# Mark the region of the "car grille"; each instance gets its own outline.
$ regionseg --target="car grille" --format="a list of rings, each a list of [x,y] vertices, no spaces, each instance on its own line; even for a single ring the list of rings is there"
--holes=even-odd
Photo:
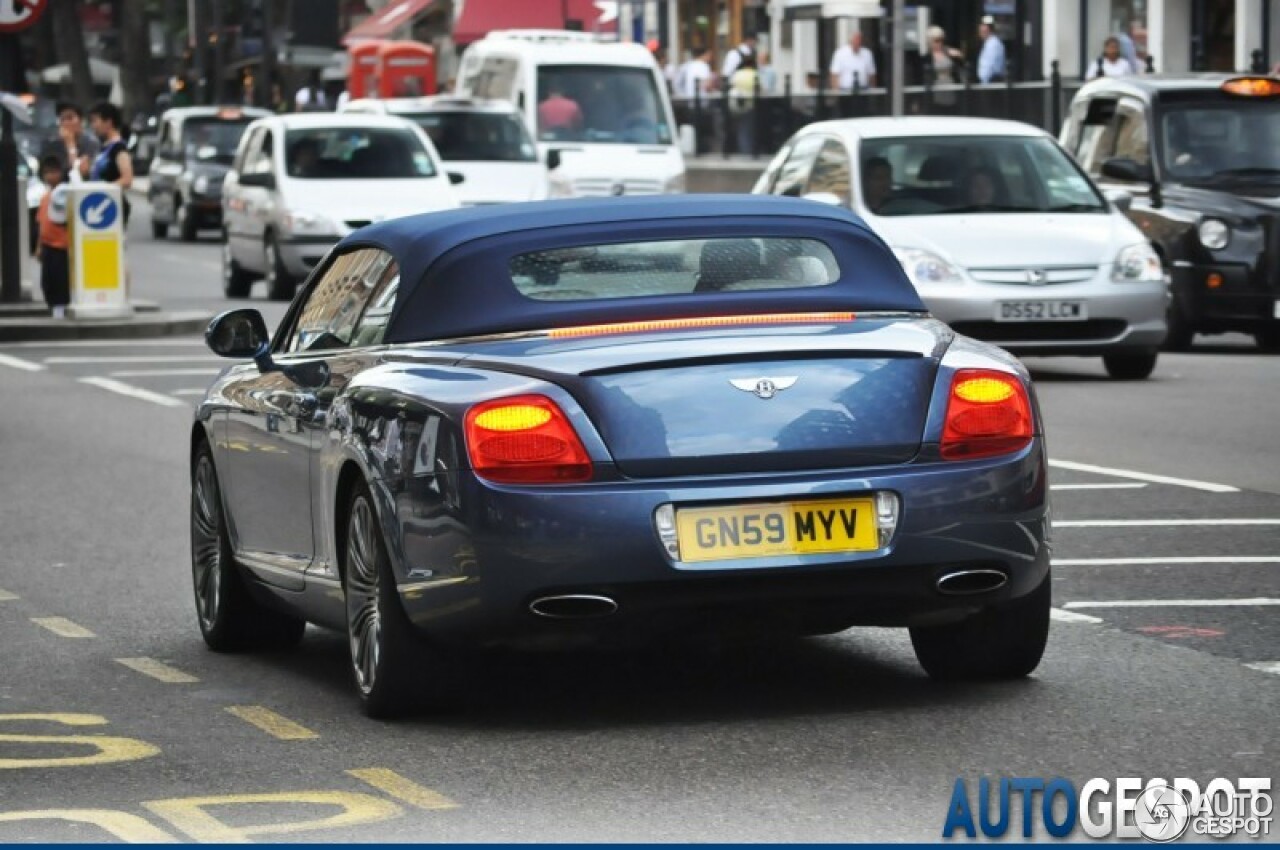
[[[573,181],[574,194],[581,196],[607,196],[623,194],[628,195],[645,195],[662,194],[662,183],[656,180],[598,178],[584,178]],[[618,186],[622,187],[622,192],[618,191]]]
[[[1121,319],[1096,319],[1079,322],[1026,322],[958,321],[951,325],[956,332],[985,341],[997,343],[1013,342],[1104,341],[1120,336],[1127,329],[1127,323]]]
[[[1043,267],[1027,266],[1015,268],[982,268],[969,270],[970,276],[980,282],[997,284],[1042,285],[1063,284],[1091,280],[1098,272],[1098,266],[1056,267]]]

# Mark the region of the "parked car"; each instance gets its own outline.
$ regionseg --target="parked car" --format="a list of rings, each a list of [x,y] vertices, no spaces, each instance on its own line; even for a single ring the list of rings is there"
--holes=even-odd
[[[200,228],[222,228],[222,186],[244,131],[253,120],[270,115],[267,110],[238,107],[181,107],[167,110],[161,117],[157,149],[151,166],[148,194],[152,209],[151,226],[153,238],[164,239],[171,225],[176,227],[183,241],[195,241]]]
[[[222,267],[224,290],[228,297],[246,297],[255,278],[265,277],[269,297],[288,301],[297,285],[340,239],[372,222],[419,212],[453,208],[460,205],[452,183],[426,133],[408,122],[388,116],[311,113],[269,117],[253,122],[243,138],[223,190],[224,236]]]
[[[804,196],[853,208],[890,244],[931,312],[961,332],[1025,355],[1101,355],[1109,375],[1121,379],[1145,379],[1153,372],[1165,333],[1168,290],[1161,262],[1143,233],[1121,212],[1129,196],[1107,200],[1049,134],[1025,124],[989,119],[925,117],[857,119],[815,123],[803,128],[782,149],[754,187],[756,193]]]
[[[961,336],[930,316],[890,249],[848,210],[790,199],[694,196],[553,201],[441,212],[373,225],[342,240],[314,272],[271,339],[257,310],[234,310],[214,319],[206,336],[214,353],[254,361],[224,371],[198,406],[192,437],[192,570],[199,626],[209,647],[221,651],[294,643],[308,621],[347,632],[353,677],[366,713],[386,716],[418,697],[440,698],[467,684],[450,671],[457,646],[643,642],[659,635],[831,633],[859,624],[908,627],[921,665],[935,678],[1021,678],[1036,668],[1046,642],[1051,596],[1046,465],[1042,425],[1028,373],[1011,354]],[[671,259],[660,273],[629,258],[660,251]],[[556,283],[542,283],[530,270],[556,267]]]
[[[1106,185],[1130,191],[1135,198],[1128,214],[1150,238],[1172,276],[1173,299],[1167,347],[1186,349],[1196,333],[1250,332],[1263,350],[1280,351],[1280,146],[1280,79],[1215,75],[1107,78],[1088,84],[1075,96],[1061,136],[1062,143],[1091,175]]]
[[[536,149],[518,109],[507,101],[482,101],[444,96],[436,97],[352,100],[343,106],[340,112],[393,115],[414,122],[426,132],[449,170],[465,177],[456,190],[463,205],[487,204],[545,199],[548,195],[549,180],[546,167],[538,158]]]

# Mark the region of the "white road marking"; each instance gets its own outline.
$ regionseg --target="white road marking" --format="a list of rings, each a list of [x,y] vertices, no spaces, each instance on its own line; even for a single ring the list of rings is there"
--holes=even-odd
[[[1049,465],[1056,468],[1130,479],[1152,483],[1166,484],[1217,493],[1239,492],[1239,488],[1228,485],[1178,478],[1135,471],[1106,467],[1063,460],[1051,459]]]
[[[162,682],[175,684],[200,682],[198,678],[172,666],[148,657],[138,657],[134,658],[117,658],[116,661],[124,666]]]
[[[120,363],[165,363],[188,362],[218,362],[220,358],[210,353],[203,355],[103,355],[81,356],[63,356],[47,357],[42,360],[47,365],[63,364],[97,364]]]
[[[184,266],[189,266],[194,265],[203,267],[221,269],[220,261],[194,258],[170,252],[162,252],[158,255],[165,261]]]
[[[4,354],[0,354],[0,365],[6,366],[25,371],[41,371],[46,368],[41,364]]]
[[[172,394],[178,396],[204,396],[208,391],[207,389],[191,388],[185,388],[172,391]]]
[[[1051,490],[1102,490],[1125,489],[1140,489],[1149,486],[1147,483],[1126,483],[1078,483],[1056,484],[1049,485]]]
[[[1185,565],[1222,564],[1261,564],[1280,563],[1280,556],[1198,556],[1192,557],[1172,556],[1166,557],[1103,558],[1053,559],[1052,566],[1126,566],[1149,565]]]
[[[1065,610],[1058,608],[1050,608],[1050,620],[1067,623],[1095,624],[1104,622],[1101,618]]]
[[[1146,519],[1053,521],[1054,528],[1157,527],[1210,526],[1273,526],[1280,525],[1280,519],[1262,518],[1225,518],[1221,519]]]
[[[160,377],[174,376],[217,375],[223,370],[217,368],[181,368],[179,369],[154,369],[113,371],[108,374],[112,377]]]
[[[186,403],[169,395],[150,391],[108,378],[96,377],[86,377],[78,379],[80,382],[119,394],[168,407],[187,407]]]
[[[1280,661],[1273,661],[1271,662],[1263,662],[1247,663],[1243,666],[1262,672],[1280,675]]]
[[[1235,599],[1155,599],[1133,600],[1079,601],[1068,602],[1063,605],[1064,609],[1097,608],[1146,608],[1169,607],[1245,607],[1280,606],[1280,598],[1237,598]]]

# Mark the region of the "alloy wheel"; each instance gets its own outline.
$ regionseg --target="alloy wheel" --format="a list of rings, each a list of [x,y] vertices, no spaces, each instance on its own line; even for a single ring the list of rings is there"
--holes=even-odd
[[[366,497],[359,497],[353,502],[348,528],[346,551],[346,591],[349,639],[352,663],[357,685],[362,693],[368,694],[373,690],[378,672],[381,650],[381,628],[378,531],[372,508]]]
[[[203,455],[198,460],[193,491],[192,514],[192,541],[193,575],[197,612],[203,627],[208,631],[215,627],[221,604],[222,549],[219,492],[214,469],[209,456]]]

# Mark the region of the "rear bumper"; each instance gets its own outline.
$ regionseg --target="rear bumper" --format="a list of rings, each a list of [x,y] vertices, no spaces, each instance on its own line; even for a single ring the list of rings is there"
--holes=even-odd
[[[1251,282],[1252,269],[1245,264],[1184,264],[1174,267],[1173,274],[1174,291],[1178,293],[1178,305],[1183,319],[1198,330],[1211,331],[1236,331],[1251,332],[1280,327],[1280,288],[1270,292],[1260,290]],[[1220,275],[1221,282],[1217,287],[1209,288],[1210,275]],[[1280,281],[1275,281],[1272,285],[1280,285]]]
[[[666,633],[804,630],[820,625],[906,625],[950,621],[1031,592],[1049,569],[1047,481],[1041,440],[1022,452],[992,461],[921,465],[837,475],[831,473],[727,479],[640,481],[541,489],[498,487],[470,478],[461,483],[459,504],[451,509],[416,487],[396,499],[402,558],[396,569],[406,613],[422,632],[435,639],[483,644],[599,640],[624,643]],[[653,513],[660,504],[692,505],[867,494],[879,490],[893,490],[902,501],[897,532],[886,548],[874,552],[681,565],[668,558],[655,531]],[[528,605],[540,597],[575,594],[603,596],[616,602],[617,612],[592,619],[550,619],[532,614]],[[1008,577],[1003,587],[974,596],[947,596],[935,589],[938,577],[969,567],[996,570]]]
[[[278,254],[289,273],[297,278],[305,277],[323,258],[326,254],[341,238],[336,236],[296,236],[278,241]]]
[[[1114,283],[1109,280],[1097,279],[1083,283],[1039,286],[968,283],[932,287],[921,294],[935,316],[951,325],[958,332],[1002,347],[1019,354],[1056,355],[1095,355],[1121,350],[1157,350],[1167,334],[1167,312],[1170,296],[1166,283]],[[1011,301],[1076,301],[1084,305],[1088,319],[1081,321],[1044,321],[1010,322],[996,320],[998,304]]]

